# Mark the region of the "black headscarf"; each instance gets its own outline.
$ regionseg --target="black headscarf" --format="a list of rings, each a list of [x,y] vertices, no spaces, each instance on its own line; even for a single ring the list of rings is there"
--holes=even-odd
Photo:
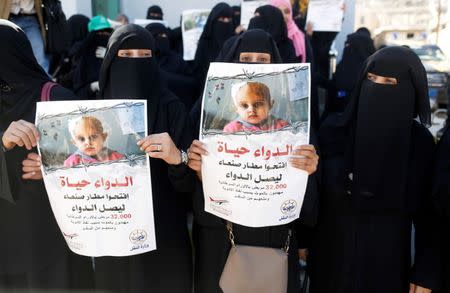
[[[153,55],[156,48],[154,40],[152,36],[146,29],[134,24],[129,24],[120,27],[113,33],[108,43],[107,50],[100,72],[100,77],[99,81],[100,89],[100,96],[113,99],[132,98],[146,99],[152,102],[159,97],[161,90],[161,83],[158,64]],[[119,49],[150,49],[152,52],[152,58],[125,58],[117,56]]]
[[[235,28],[240,25],[241,21],[241,7],[236,5],[231,7],[233,11],[233,24]]]
[[[375,52],[375,48],[372,39],[363,34],[358,33],[354,33],[347,36],[347,38],[342,59],[337,66],[335,76],[336,85],[337,89],[347,91],[349,96],[357,84],[357,79],[354,77],[358,76],[362,69],[367,58]]]
[[[189,110],[193,102],[197,98],[198,92],[198,83],[192,75],[192,71],[188,64],[183,60],[182,56],[171,50],[168,35],[169,30],[164,25],[157,23],[153,23],[146,26],[146,28],[153,36],[156,42],[157,51],[154,56],[157,58],[159,66],[170,90],[185,104]],[[166,37],[160,35],[164,33]]]
[[[221,17],[226,17],[233,18],[233,11],[231,7],[227,4],[222,2],[214,6],[209,15],[200,39],[201,40],[213,40],[216,45],[218,46],[219,50],[225,41],[234,34],[233,27],[233,23],[224,23],[217,20]]]
[[[405,193],[411,144],[411,136],[414,118],[418,115],[422,124],[430,126],[430,110],[426,72],[420,60],[412,50],[404,47],[387,47],[372,55],[367,61],[361,74],[352,99],[343,114],[338,117],[332,116],[325,120],[322,127],[329,129],[328,135],[332,135],[344,127],[350,130],[350,137],[346,138],[348,142],[346,150],[346,173],[342,180],[346,180],[349,173],[353,173],[353,180],[351,190],[357,206],[363,209],[393,208],[397,209],[405,206]],[[394,85],[377,84],[367,79],[368,72],[381,76],[397,78],[398,84]]]
[[[152,6],[150,6],[147,11],[147,19],[162,20],[163,18],[163,12],[160,6],[154,5]],[[161,15],[160,17],[156,17],[149,15],[152,13],[153,13]]]
[[[73,43],[84,40],[84,39],[88,34],[88,24],[90,20],[87,16],[80,14],[76,14],[67,19],[72,38],[72,43]]]
[[[198,43],[198,47],[196,52],[195,59],[196,74],[198,79],[202,80],[205,78],[210,62],[214,61],[218,55],[222,47],[226,40],[234,35],[233,22],[225,23],[218,21],[218,17],[227,17],[232,18],[233,12],[230,6],[225,3],[220,3],[213,7],[213,8],[209,15],[203,31]]]
[[[369,30],[367,29],[369,28],[363,27],[359,28],[356,31],[356,33],[359,33],[364,35],[370,38],[371,38],[371,34]]]
[[[24,32],[17,26],[9,21],[0,19],[0,38],[2,42],[0,49],[0,88],[0,130],[4,131],[12,121],[23,119],[34,123],[34,115],[36,103],[40,100],[41,88],[46,82],[50,80],[46,73],[38,64],[34,56],[30,42]]]
[[[146,26],[146,28],[152,35],[155,40],[158,53],[159,56],[165,56],[169,54],[170,52],[170,42],[169,37],[170,33],[168,28],[166,28],[163,24],[159,23],[151,23]],[[162,33],[166,35],[166,37],[161,37]]]
[[[232,62],[239,63],[239,59],[240,53],[245,52],[250,52],[267,53],[271,55],[271,63],[283,63],[279,53],[276,45],[271,35],[262,30],[258,29],[253,29],[247,31],[241,35],[236,38],[233,45],[225,56],[223,60],[217,60],[224,62]]]
[[[72,42],[71,47],[69,50],[69,56],[73,56],[77,53],[80,48],[82,43],[87,36],[88,34],[88,24],[90,20],[87,16],[81,14],[77,14],[72,16],[68,19],[68,23],[71,34],[71,38]]]
[[[104,59],[96,57],[96,51],[97,47],[106,47],[110,37],[111,29],[105,29],[103,30],[90,32],[84,41],[76,59],[79,60],[74,72],[73,85],[74,83],[74,90],[82,99],[89,98],[88,96],[82,96],[87,95],[84,89],[90,85],[90,83],[100,80],[99,79],[100,68]]]
[[[300,62],[295,53],[295,49],[292,42],[289,38],[286,24],[281,10],[274,6],[270,5],[263,5],[265,6],[258,7],[255,11],[255,13],[259,13],[259,16],[255,16],[249,21],[248,29],[261,29],[265,31],[270,34],[276,43],[281,57],[285,63],[296,62]]]

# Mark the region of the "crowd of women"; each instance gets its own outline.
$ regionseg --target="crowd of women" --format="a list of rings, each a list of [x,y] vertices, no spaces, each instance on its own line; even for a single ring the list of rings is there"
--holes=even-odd
[[[450,216],[450,131],[446,131],[437,147],[429,131],[430,115],[426,73],[418,57],[407,47],[387,47],[376,52],[368,31],[363,28],[348,36],[343,56],[332,79],[326,77],[328,58],[321,53],[336,34],[314,32],[312,27],[304,31],[304,15],[294,18],[290,0],[271,0],[270,4],[257,8],[247,31],[243,32],[236,20],[239,11],[222,2],[214,6],[208,18],[193,62],[183,61],[179,29],[171,30],[160,24],[150,24],[145,28],[128,23],[113,30],[104,18],[76,15],[69,18],[74,43],[60,61],[55,79],[60,83],[50,90],[50,100],[114,99],[135,98],[148,100],[148,136],[139,141],[140,146],[151,158],[151,175],[157,250],[129,257],[83,257],[70,252],[52,214],[40,170],[41,161],[35,150],[40,135],[33,124],[37,102],[50,78],[35,60],[30,43],[21,29],[7,20],[0,20],[0,132],[2,139],[0,154],[0,292],[33,292],[51,290],[58,292],[221,292],[219,282],[230,248],[226,223],[221,219],[204,211],[201,166],[202,157],[208,155],[208,150],[198,139],[201,91],[210,62],[253,63],[311,62],[313,69],[311,105],[311,144],[295,148],[292,165],[310,174],[300,218],[289,225],[255,228],[233,225],[235,238],[240,244],[278,248],[284,245],[289,231],[293,230],[288,259],[288,292],[300,292],[299,258],[307,258],[311,293],[345,292],[349,293],[450,292],[450,257],[448,253]],[[326,87],[328,94],[324,111],[319,116],[317,86]],[[148,17],[161,19],[164,13],[157,7],[150,7]],[[188,232],[187,217],[193,213],[192,239]],[[183,159],[183,151],[187,151],[189,161]]]

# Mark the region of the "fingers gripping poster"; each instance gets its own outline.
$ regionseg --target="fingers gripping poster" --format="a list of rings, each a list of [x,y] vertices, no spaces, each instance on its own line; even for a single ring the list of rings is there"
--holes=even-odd
[[[89,256],[124,256],[138,254],[156,249],[151,188],[149,158],[137,147],[137,140],[147,135],[146,101],[138,100],[100,100],[96,101],[78,101],[40,102],[37,106],[36,123],[40,136],[38,147],[42,160],[42,170],[46,188],[55,218],[70,249],[77,254]]]
[[[307,172],[293,167],[292,160],[300,159],[295,154],[299,146],[309,143],[310,114],[310,64],[243,64],[211,63],[204,92],[203,101],[201,131],[201,141],[206,144],[208,155],[202,157],[202,177],[206,211],[234,223],[252,227],[259,227],[286,224],[298,218],[302,205],[308,177]]]

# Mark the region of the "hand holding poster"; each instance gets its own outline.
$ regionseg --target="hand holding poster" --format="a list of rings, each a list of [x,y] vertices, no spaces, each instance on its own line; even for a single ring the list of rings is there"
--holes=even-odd
[[[289,162],[294,148],[309,143],[310,64],[243,64],[211,63],[204,92],[201,131],[201,139],[206,145],[208,155],[202,157],[202,177],[205,200],[205,210],[217,216],[235,223],[252,227],[279,225],[291,222],[299,217],[308,178],[308,174],[304,171],[293,167]]]
[[[195,9],[183,11],[182,16],[182,27],[183,49],[183,59],[187,61],[194,60],[199,40],[202,33],[210,12],[210,9]]]
[[[343,0],[310,0],[309,3],[307,15],[307,22],[311,22],[314,31],[322,31],[337,32],[341,31],[345,5]]]
[[[124,256],[138,254],[156,249],[149,164],[149,159],[137,146],[136,141],[147,135],[146,100],[104,100],[100,101],[68,101],[37,103],[36,124],[40,134],[38,149],[42,159],[44,180],[51,206],[58,224],[70,249],[75,253],[88,256]]]

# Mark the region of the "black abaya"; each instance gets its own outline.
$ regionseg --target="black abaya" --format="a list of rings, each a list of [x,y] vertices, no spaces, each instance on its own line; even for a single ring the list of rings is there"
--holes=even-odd
[[[182,56],[175,52],[171,49],[169,37],[170,31],[164,25],[157,23],[153,23],[146,26],[146,28],[153,36],[156,42],[157,50],[156,55],[160,68],[164,73],[164,77],[167,82],[168,88],[183,102],[187,109],[191,108],[199,93],[199,83],[192,75],[192,71],[188,63],[183,60]]]
[[[50,206],[43,181],[22,180],[22,162],[30,152],[37,152],[36,148],[30,151],[17,146],[5,152],[0,148],[0,181],[1,185],[0,204],[0,234],[4,236],[0,242],[0,291],[20,289],[26,292],[35,292],[36,290],[57,289],[69,291],[73,289],[88,289],[92,284],[92,267],[90,258],[77,256],[70,252],[58,227]],[[1,93],[0,98],[0,135],[4,132],[12,122],[21,119],[34,123],[36,102],[40,100],[41,89],[49,79],[34,57],[30,43],[22,30],[10,22],[0,19],[0,37],[4,42],[0,48],[1,61],[0,66]],[[50,100],[65,99],[76,99],[73,93],[59,86],[55,86],[50,93]]]
[[[226,40],[234,35],[234,30],[232,21],[228,23],[218,21],[218,18],[223,17],[232,18],[233,14],[232,8],[227,4],[222,2],[214,6],[209,15],[203,31],[200,37],[194,61],[194,69],[196,77],[203,83],[209,68],[209,63],[214,61],[218,55],[222,47]]]
[[[187,193],[178,192],[190,189],[185,183],[190,181],[193,175],[185,165],[178,166],[168,165],[164,161],[156,159],[150,159],[155,227],[157,250],[135,256],[125,257],[108,257],[96,258],[96,287],[99,291],[118,292],[191,292],[192,282],[192,258],[186,218],[189,205],[189,198]],[[166,89],[161,77],[157,63],[154,58],[130,58],[116,57],[119,49],[145,49],[156,50],[153,38],[147,30],[135,25],[126,25],[117,29],[111,37],[105,59],[101,69],[100,87],[102,96],[109,99],[130,97],[148,100],[148,134],[167,132],[177,147],[185,150],[192,142],[191,131],[191,123],[181,102]]]
[[[82,99],[96,99],[96,92],[92,90],[90,86],[92,82],[97,82],[99,79],[100,68],[103,61],[103,58],[96,56],[96,51],[98,47],[106,48],[111,33],[111,29],[102,29],[104,30],[90,32],[81,46],[76,57],[77,63],[74,69],[73,78],[73,88],[75,93]]]
[[[321,159],[324,172],[319,219],[308,261],[311,275],[311,293],[345,292],[349,293],[408,292],[410,281],[422,287],[434,289],[439,288],[439,240],[436,232],[437,218],[433,213],[429,194],[431,159],[434,148],[434,138],[424,126],[413,120],[417,114],[424,125],[429,125],[430,116],[425,69],[418,58],[411,50],[401,47],[391,47],[382,50],[371,56],[368,60],[358,82],[353,98],[343,114],[332,114],[323,122],[319,134],[322,153]],[[377,84],[367,79],[367,72],[397,79],[398,85]],[[410,252],[411,226],[414,221],[416,232],[415,265],[411,268]]]
[[[289,39],[286,24],[281,10],[274,6],[270,5],[265,5],[256,9],[255,12],[259,14],[259,16],[255,16],[251,19],[247,29],[261,29],[269,33],[272,37],[276,43],[281,57],[284,63],[297,63],[301,61],[296,55],[295,48],[291,40]]]
[[[204,211],[204,197],[201,183],[197,182],[193,205],[194,216],[193,239],[196,251],[195,256],[194,289],[195,293],[221,293],[222,291],[219,286],[219,280],[229,252],[230,244],[224,221],[220,218]],[[302,232],[306,226],[310,227],[314,225],[317,219],[317,213],[318,203],[316,174],[309,177],[305,198],[300,216],[300,220],[286,225],[256,228],[246,227],[241,225],[233,224],[233,229],[236,243],[247,245],[280,248],[285,245],[289,229],[293,230],[294,237],[291,241],[288,259],[288,293],[298,292],[300,285],[297,249],[309,241]],[[223,58],[221,62],[239,62],[239,56],[241,52],[258,52],[270,54],[272,63],[282,63],[276,45],[270,34],[258,29],[248,31],[237,37]],[[200,112],[200,104],[198,101],[194,114]],[[199,124],[200,117],[196,116],[193,120]],[[310,140],[314,143],[316,142],[313,133]]]
[[[330,92],[326,106],[326,112],[342,112],[348,102],[357,83],[357,78],[361,71],[367,58],[375,52],[375,48],[372,39],[361,33],[354,33],[347,36],[347,38],[342,59],[337,66],[336,69],[333,80],[334,81],[335,93]]]

